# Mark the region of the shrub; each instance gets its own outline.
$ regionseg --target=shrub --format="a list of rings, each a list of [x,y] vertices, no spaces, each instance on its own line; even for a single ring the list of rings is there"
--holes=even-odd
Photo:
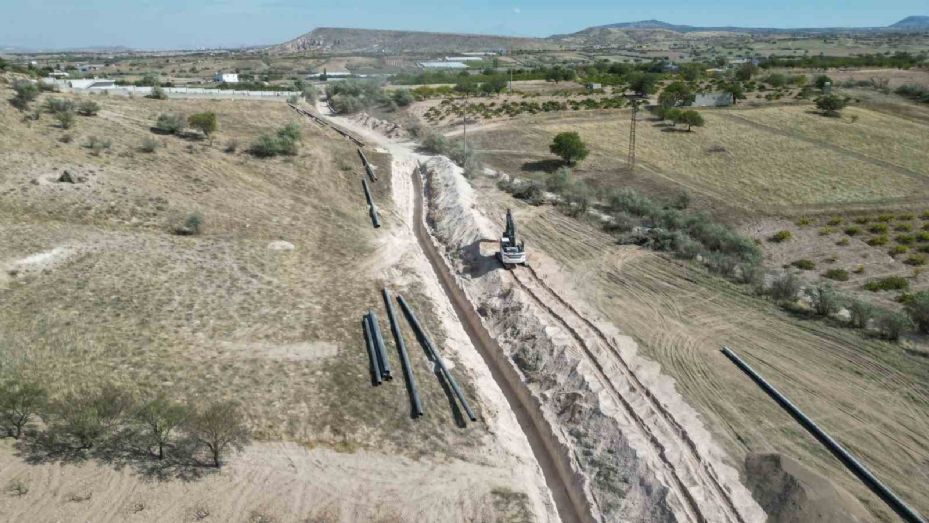
[[[572,184],[572,175],[571,170],[566,167],[561,167],[546,177],[545,182],[545,188],[550,192],[559,194]]]
[[[588,156],[589,151],[577,132],[562,132],[555,136],[549,150],[560,157],[568,164],[572,165],[582,160]]]
[[[153,153],[158,149],[159,144],[156,140],[150,137],[145,137],[138,149],[142,152],[149,153]]]
[[[865,285],[865,289],[874,292],[886,290],[905,290],[909,289],[909,282],[906,278],[897,276],[892,276],[879,279],[870,280]]]
[[[100,109],[100,105],[96,102],[88,99],[81,102],[78,106],[78,113],[84,116],[96,116]]]
[[[23,430],[45,405],[46,394],[43,388],[37,384],[28,381],[18,376],[8,376],[0,382],[0,423],[8,436],[18,439],[22,434]]]
[[[208,404],[202,408],[196,409],[189,420],[188,429],[199,443],[207,447],[212,458],[213,464],[216,468],[220,468],[222,456],[231,448],[240,449],[249,441],[249,432],[242,420],[242,415],[237,404],[229,401],[221,401]]]
[[[849,281],[849,274],[847,270],[843,269],[830,269],[823,273],[823,277],[834,280],[839,281]]]
[[[885,311],[877,316],[876,321],[877,327],[879,332],[883,338],[892,341],[897,341],[904,332],[912,327],[910,319],[905,315],[899,312]]]
[[[844,220],[840,217],[833,217],[828,220],[827,225],[833,226],[837,226],[842,224]]]
[[[74,104],[72,100],[68,99],[54,98],[46,98],[43,108],[47,113],[56,114],[74,110]]]
[[[869,232],[877,234],[882,234],[887,233],[889,228],[887,223],[875,223],[869,227]]]
[[[858,235],[861,231],[860,227],[856,225],[857,226],[851,226],[847,227],[844,231],[846,235],[853,236]]]
[[[885,235],[876,236],[871,238],[867,241],[868,245],[873,246],[881,246],[885,245],[889,242],[889,238]]]
[[[903,263],[913,266],[922,266],[927,264],[927,256],[923,254],[912,254],[905,259]]]
[[[70,110],[55,113],[55,117],[58,121],[61,128],[64,129],[69,129],[73,127],[76,121],[75,113]]]
[[[57,428],[61,433],[76,440],[80,449],[90,449],[119,424],[126,413],[130,411],[134,402],[131,396],[121,389],[112,385],[108,384],[99,390],[70,393],[61,401],[56,404],[55,409]]]
[[[161,113],[156,120],[155,127],[158,131],[169,134],[179,134],[184,128],[186,120],[183,114],[177,113]]]
[[[818,232],[820,236],[826,236],[834,233],[835,229],[831,227],[821,227]]]
[[[108,139],[102,139],[95,136],[90,136],[85,144],[86,148],[90,149],[91,154],[95,156],[99,156],[104,150],[108,150],[111,146],[111,141]]]
[[[900,224],[895,225],[894,230],[898,232],[908,232],[912,231],[912,224],[908,223],[900,223]]]
[[[868,323],[875,315],[875,309],[871,304],[858,300],[854,300],[849,304],[848,308],[850,316],[850,322],[854,327],[863,329],[867,327]]]
[[[516,198],[524,200],[533,205],[540,205],[545,202],[542,187],[537,181],[528,180],[514,185],[512,195]]]
[[[164,100],[168,98],[168,97],[164,89],[157,85],[153,85],[152,89],[150,94],[145,97],[158,100]]]
[[[896,242],[902,245],[912,245],[915,241],[915,235],[897,235],[895,238]]]
[[[774,300],[779,302],[784,301],[792,301],[796,298],[801,286],[799,279],[790,272],[784,272],[772,280],[768,293]]]
[[[815,269],[815,264],[812,260],[806,259],[801,259],[795,261],[791,263],[792,266],[802,270],[811,270]]]
[[[839,112],[847,106],[848,102],[847,100],[835,95],[827,95],[819,97],[815,101],[816,107],[821,110],[824,116],[835,117],[839,116]]]
[[[276,135],[262,135],[249,147],[249,153],[258,157],[270,157],[280,155],[293,155],[297,154],[298,144],[301,134],[299,126],[294,123],[290,123],[277,131]]]
[[[177,235],[197,235],[201,233],[203,222],[203,216],[198,212],[191,212],[184,220],[183,225],[174,230]]]
[[[205,112],[192,115],[187,120],[190,127],[198,130],[208,137],[213,133],[217,131],[218,127],[216,114],[212,112]]]
[[[922,291],[914,294],[907,300],[904,307],[911,320],[922,333],[929,333],[929,291]]]
[[[38,97],[40,90],[38,86],[34,83],[26,80],[14,81],[13,88],[15,95],[11,103],[20,110],[27,109],[29,103]]]
[[[431,131],[426,131],[423,136],[421,142],[421,146],[423,150],[429,153],[439,155],[446,154],[449,149],[449,143],[446,137],[439,133]]]
[[[898,255],[903,254],[909,251],[909,247],[905,245],[897,245],[893,247],[888,251],[888,255],[894,256]]]
[[[810,298],[813,311],[816,315],[823,316],[828,316],[838,311],[842,304],[842,300],[834,288],[829,285],[823,285],[806,289],[806,295]]]
[[[781,243],[788,240],[792,238],[792,233],[787,230],[782,230],[775,233],[775,234],[768,238],[769,242],[777,243]]]
[[[883,214],[885,215],[879,215],[877,219],[881,222],[889,222],[893,220],[895,216],[891,215]]]
[[[850,242],[849,242],[848,238],[843,238],[839,240],[836,243],[837,246],[848,246]]]
[[[921,231],[916,234],[916,237],[917,241],[922,242],[929,242],[929,231]]]

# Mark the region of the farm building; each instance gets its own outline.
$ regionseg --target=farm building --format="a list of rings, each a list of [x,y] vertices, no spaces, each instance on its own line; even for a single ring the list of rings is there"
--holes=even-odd
[[[447,56],[443,58],[445,62],[458,62],[477,61],[481,61],[483,57],[475,56]]]
[[[216,73],[214,76],[214,82],[231,83],[239,83],[238,73]]]
[[[733,94],[726,92],[702,92],[696,94],[692,106],[697,107],[725,107],[733,104]]]
[[[418,63],[420,67],[426,69],[467,69],[467,65],[461,62],[449,61],[426,61]]]

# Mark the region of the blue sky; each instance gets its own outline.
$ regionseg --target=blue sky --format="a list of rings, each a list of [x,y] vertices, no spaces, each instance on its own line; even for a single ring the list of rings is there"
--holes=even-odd
[[[312,0],[0,0],[0,46],[55,48],[104,45],[123,45],[142,49],[269,44],[285,41],[320,26],[421,30],[537,36],[571,32],[593,25],[648,19],[657,19],[677,24],[782,27],[859,26],[886,25],[910,15],[929,15],[928,0],[778,0],[767,2],[744,0],[571,0],[493,1],[447,2],[419,0],[350,0],[339,2]]]

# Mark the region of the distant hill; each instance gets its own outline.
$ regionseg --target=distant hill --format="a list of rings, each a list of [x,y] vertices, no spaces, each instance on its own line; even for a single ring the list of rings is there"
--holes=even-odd
[[[929,30],[929,16],[909,16],[889,26],[890,28],[908,30]]]
[[[271,53],[289,53],[307,51],[383,53],[418,52],[418,53],[459,52],[511,49],[540,49],[557,47],[554,43],[543,39],[470,34],[342,28],[324,28],[316,29],[285,43],[268,48]]]

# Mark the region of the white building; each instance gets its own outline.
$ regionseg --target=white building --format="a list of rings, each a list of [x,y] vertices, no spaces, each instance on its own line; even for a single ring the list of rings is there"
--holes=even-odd
[[[80,79],[68,80],[66,83],[67,87],[74,89],[109,89],[115,87],[115,81],[110,79],[92,78],[94,79]]]
[[[215,82],[230,83],[239,83],[238,73],[216,73],[213,78]]]
[[[479,56],[446,56],[443,61],[450,62],[460,62],[477,61],[481,61],[483,58]]]
[[[316,73],[310,74],[305,77],[308,79],[312,79],[325,77],[328,78],[346,78],[352,76],[352,73],[349,71],[326,71],[322,73]],[[365,75],[358,75],[363,77]]]
[[[467,69],[467,65],[461,62],[447,61],[427,61],[425,62],[420,62],[419,65],[421,68],[428,69]]]
[[[694,107],[726,107],[734,104],[733,94],[726,92],[700,92],[695,94],[695,100],[691,105]]]

